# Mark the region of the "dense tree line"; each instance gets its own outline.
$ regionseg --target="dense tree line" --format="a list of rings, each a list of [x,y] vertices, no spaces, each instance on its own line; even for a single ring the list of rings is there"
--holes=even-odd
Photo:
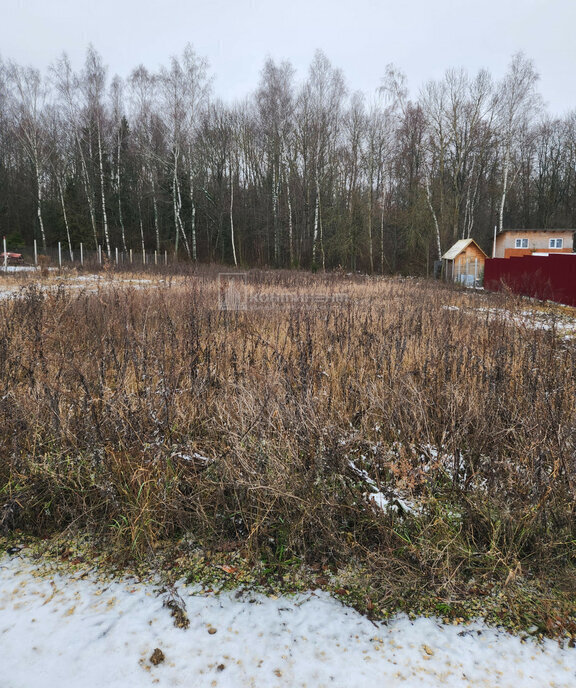
[[[547,115],[539,99],[536,68],[522,53],[513,57],[503,81],[495,82],[486,70],[472,76],[462,70],[448,70],[443,79],[424,84],[415,100],[409,100],[405,76],[391,65],[384,70],[381,86],[372,98],[349,90],[341,73],[318,51],[301,83],[290,63],[265,60],[257,90],[242,102],[228,104],[213,96],[207,63],[189,47],[155,73],[139,65],[126,80],[109,77],[100,55],[90,46],[82,69],[76,72],[65,54],[46,72],[0,60],[0,230],[12,245],[37,243],[46,247],[61,241],[66,247],[101,245],[104,251],[140,249],[176,252],[183,258],[246,265],[337,267],[383,272],[424,271],[457,239],[473,236],[489,251],[493,227],[576,227],[576,111],[560,120]]]

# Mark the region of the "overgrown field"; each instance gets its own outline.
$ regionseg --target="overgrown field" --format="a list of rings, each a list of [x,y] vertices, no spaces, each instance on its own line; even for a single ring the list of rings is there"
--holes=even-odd
[[[215,272],[204,270],[182,278],[135,285],[118,282],[81,288],[25,286],[18,297],[0,300],[0,528],[6,540],[24,535],[74,537],[83,532],[119,557],[154,561],[155,553],[182,561],[187,553],[225,560],[288,581],[293,570],[308,571],[318,585],[336,586],[358,606],[374,614],[421,605],[443,615],[465,614],[467,600],[499,597],[493,612],[548,633],[574,631],[576,528],[576,343],[568,336],[572,314],[568,309],[526,313],[526,300],[458,291],[425,281],[277,272],[248,274],[249,309],[229,312],[219,308],[222,286]]]

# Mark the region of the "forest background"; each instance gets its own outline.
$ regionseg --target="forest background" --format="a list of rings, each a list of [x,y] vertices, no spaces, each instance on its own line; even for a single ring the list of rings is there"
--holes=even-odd
[[[381,85],[371,96],[353,89],[324,53],[318,50],[302,79],[289,61],[264,60],[257,89],[242,99],[226,103],[213,92],[209,63],[189,45],[154,72],[140,64],[125,78],[110,76],[103,58],[92,45],[87,49],[83,66],[76,71],[65,53],[44,72],[9,60],[0,61],[0,230],[12,250],[38,242],[38,247],[100,247],[111,256],[114,250],[170,251],[183,259],[240,265],[358,270],[370,272],[428,274],[434,261],[458,239],[474,237],[489,255],[495,228],[568,228],[576,226],[576,109],[558,118],[548,114],[538,90],[538,72],[532,60],[521,52],[512,56],[504,77],[496,81],[488,70],[448,69],[442,78],[428,81],[410,98],[406,76],[394,65],[383,66]]]

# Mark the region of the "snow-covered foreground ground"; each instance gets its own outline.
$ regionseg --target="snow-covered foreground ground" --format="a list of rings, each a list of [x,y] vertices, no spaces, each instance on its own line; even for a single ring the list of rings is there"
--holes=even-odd
[[[512,686],[516,687],[576,686],[576,649],[562,649],[550,640],[539,646],[478,623],[466,626],[445,625],[424,617],[413,622],[402,616],[387,624],[375,624],[321,592],[274,599],[250,593],[199,594],[199,589],[178,585],[178,591],[186,605],[190,626],[186,629],[175,627],[171,613],[154,587],[131,579],[105,580],[88,572],[64,576],[52,570],[40,571],[32,561],[20,554],[0,556],[0,688],[138,688],[147,686],[228,687],[289,687],[472,686]]]
[[[160,279],[154,282],[152,279],[139,279],[131,277],[121,277],[112,279],[105,275],[100,274],[87,274],[79,275],[67,276],[63,279],[46,282],[39,281],[35,283],[42,291],[47,292],[61,288],[71,289],[81,289],[90,292],[95,292],[100,289],[114,287],[126,287],[134,289],[152,288],[164,283],[165,279]],[[23,292],[23,285],[15,283],[2,286],[0,284],[0,300],[20,297]],[[25,268],[25,270],[32,270],[35,268]],[[2,270],[0,270],[0,277],[2,274]]]

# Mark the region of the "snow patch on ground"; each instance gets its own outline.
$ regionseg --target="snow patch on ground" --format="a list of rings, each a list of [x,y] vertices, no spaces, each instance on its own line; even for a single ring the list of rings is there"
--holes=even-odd
[[[350,460],[349,465],[355,474],[364,481],[371,491],[363,494],[364,498],[369,502],[382,510],[405,514],[410,513],[415,514],[421,512],[421,507],[412,500],[401,497],[393,488],[388,487],[386,494],[379,489],[378,485],[368,474],[365,470],[359,468]]]
[[[567,316],[560,318],[554,313],[547,313],[542,311],[524,310],[517,313],[513,313],[507,309],[490,307],[490,308],[478,307],[480,308],[463,308],[453,305],[444,305],[441,309],[451,311],[461,311],[465,313],[484,316],[489,320],[503,319],[510,323],[530,329],[541,330],[550,330],[554,328],[559,334],[564,334],[565,339],[574,338],[576,329],[576,320]]]
[[[5,266],[2,264],[0,264],[0,274],[3,272],[7,273],[20,272],[32,272],[37,270],[38,268],[34,266],[18,265],[11,265]]]
[[[376,624],[322,592],[273,599],[249,592],[210,594],[179,584],[177,591],[186,604],[190,627],[176,628],[157,588],[134,579],[108,580],[87,572],[65,576],[50,569],[41,575],[37,564],[21,554],[0,557],[0,646],[2,650],[1,686],[8,688],[102,688],[140,688],[148,686],[241,687],[333,687],[348,688],[372,686],[505,686],[529,688],[576,686],[576,649],[563,649],[549,639],[540,645],[530,640],[526,642],[479,622],[464,626],[451,626],[424,617],[412,622],[402,614],[387,624]]]
[[[46,283],[34,283],[42,292],[49,293],[61,288],[82,290],[87,293],[96,293],[99,289],[109,287],[130,287],[136,290],[145,289],[157,286],[166,282],[162,279],[156,281],[145,279],[120,278],[116,279],[110,279],[109,277],[96,274],[88,274],[86,275],[77,275]],[[16,285],[12,287],[0,288],[0,300],[12,298],[20,296],[24,293],[21,285]],[[35,268],[13,266],[13,270],[9,265],[8,271],[21,271],[35,270]]]
[[[202,462],[209,463],[213,460],[196,452],[189,454],[179,452],[172,455],[177,458],[181,458],[187,461],[201,460]]]

